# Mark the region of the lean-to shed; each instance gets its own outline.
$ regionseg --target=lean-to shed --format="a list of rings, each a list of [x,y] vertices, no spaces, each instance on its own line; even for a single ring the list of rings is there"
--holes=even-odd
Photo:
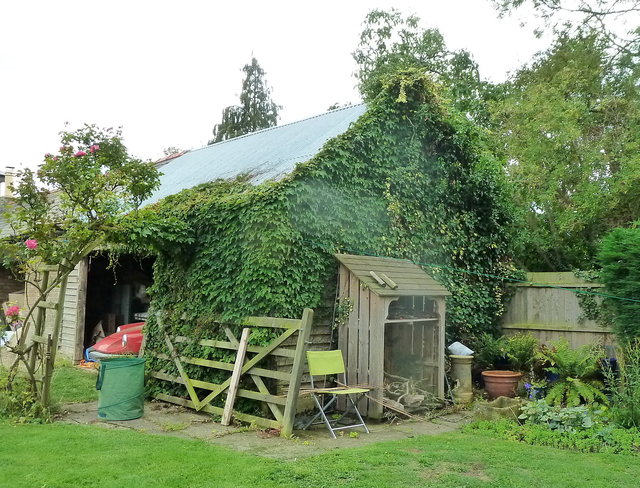
[[[444,398],[445,297],[450,295],[447,289],[427,274],[422,268],[407,260],[336,253],[335,258],[339,261],[339,295],[342,309],[351,311],[340,326],[338,344],[343,353],[350,383],[372,386],[373,390],[370,394],[376,401],[363,402],[364,412],[371,418],[381,418],[383,411],[381,403],[384,395],[385,376],[403,377],[421,383],[422,388],[439,398]]]

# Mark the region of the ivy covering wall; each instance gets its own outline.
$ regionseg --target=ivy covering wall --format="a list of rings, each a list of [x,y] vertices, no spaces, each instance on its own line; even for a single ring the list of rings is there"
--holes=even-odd
[[[452,293],[447,306],[447,324],[449,339],[472,340],[482,332],[495,330],[502,311],[502,281],[489,276],[510,273],[509,245],[510,213],[501,167],[484,148],[481,133],[462,115],[454,111],[432,80],[416,71],[407,71],[390,79],[378,97],[369,103],[367,112],[343,134],[329,141],[313,159],[299,166],[282,181],[250,185],[250,174],[232,181],[216,181],[173,195],[146,210],[176,225],[147,229],[140,236],[155,243],[158,253],[151,292],[153,309],[165,311],[165,323],[172,333],[194,337],[217,335],[217,321],[252,315],[300,317],[304,307],[318,307],[329,282],[334,278],[337,264],[332,255],[336,251],[406,258],[418,263],[437,264],[443,268],[424,267],[426,271],[447,286]],[[150,345],[158,331],[153,316],[148,325]],[[267,338],[251,337],[257,343]]]

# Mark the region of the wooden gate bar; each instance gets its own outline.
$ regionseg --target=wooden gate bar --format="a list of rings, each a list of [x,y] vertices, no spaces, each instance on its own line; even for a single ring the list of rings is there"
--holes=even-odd
[[[241,371],[245,358],[247,350],[247,345],[251,329],[244,327],[239,344],[233,371],[231,377],[223,414],[221,421],[222,425],[227,426],[230,424],[231,416],[236,397],[241,375]]]
[[[280,429],[283,436],[291,436],[305,359],[305,353],[310,335],[314,311],[305,308],[301,319],[286,319],[270,317],[250,317],[239,324],[245,326],[242,339],[238,341],[229,327],[222,328],[229,341],[201,340],[196,343],[206,347],[239,351],[236,355],[235,364],[206,359],[180,356],[173,343],[191,342],[185,337],[170,337],[158,313],[159,327],[164,336],[164,343],[169,352],[168,355],[158,351],[147,351],[147,355],[174,362],[180,376],[174,376],[162,371],[153,371],[149,375],[160,380],[185,385],[189,399],[161,393],[155,395],[156,398],[210,413],[223,415],[225,423],[232,416],[242,421],[251,422],[264,427]],[[234,371],[230,378],[218,384],[189,378],[182,364],[190,364],[225,371]],[[233,401],[236,396],[260,401],[266,405],[274,419],[241,413],[232,409]],[[244,337],[250,329],[261,327],[285,330],[266,346],[248,346]],[[258,367],[258,363],[273,356],[293,358],[291,373]],[[284,382],[288,392],[286,397],[271,394],[262,377],[277,379]],[[258,391],[239,388],[238,381],[242,375],[249,375]],[[228,403],[224,409],[210,403],[226,390]],[[281,347],[284,342],[297,333],[296,349]],[[245,362],[242,357],[242,347],[246,347],[245,354],[251,353],[255,355]],[[204,399],[200,400],[196,388],[200,390],[209,390]],[[235,383],[236,392],[232,387]]]

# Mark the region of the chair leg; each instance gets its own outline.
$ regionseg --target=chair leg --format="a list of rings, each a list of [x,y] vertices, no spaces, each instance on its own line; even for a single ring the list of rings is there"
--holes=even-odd
[[[335,394],[326,404],[322,405],[319,400],[317,394],[312,394],[313,398],[319,411],[302,429],[305,430],[315,423],[315,422],[318,417],[322,417],[323,422],[326,426],[330,432],[333,438],[336,439],[335,433],[333,428],[329,420],[326,415],[326,411],[336,400]]]
[[[367,433],[371,433],[370,432],[363,419],[358,409],[356,404],[352,398],[351,399],[351,395],[347,395],[354,409],[360,423],[364,428],[366,432]]]

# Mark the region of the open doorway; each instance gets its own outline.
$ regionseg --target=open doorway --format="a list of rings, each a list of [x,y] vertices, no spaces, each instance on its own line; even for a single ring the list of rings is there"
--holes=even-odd
[[[145,320],[149,304],[149,298],[146,292],[148,287],[153,283],[153,267],[154,257],[142,257],[124,254],[119,256],[113,267],[109,267],[110,261],[108,254],[101,253],[90,256],[88,264],[87,287],[84,332],[84,349],[94,344],[99,337],[111,334],[121,325]]]

